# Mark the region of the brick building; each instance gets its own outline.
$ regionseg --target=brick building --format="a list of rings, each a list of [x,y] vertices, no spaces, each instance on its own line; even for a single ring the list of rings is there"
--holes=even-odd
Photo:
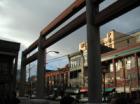
[[[47,89],[46,90],[48,94],[49,94],[53,93],[54,89],[65,89],[68,85],[68,74],[69,70],[68,66],[63,67],[65,68],[60,68],[57,70],[47,71],[45,75],[45,86]]]
[[[109,52],[102,54],[102,65],[106,66],[105,83],[105,87],[108,88],[116,88],[116,91],[119,92],[129,92],[133,91],[138,90],[140,86],[139,84],[140,64],[140,43],[136,43],[135,45],[128,46],[124,48],[119,49]]]

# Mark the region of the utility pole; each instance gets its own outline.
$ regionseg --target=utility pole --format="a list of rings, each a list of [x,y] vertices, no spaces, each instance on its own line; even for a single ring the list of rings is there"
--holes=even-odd
[[[24,55],[23,51],[22,53],[21,64],[20,77],[20,90],[19,94],[21,97],[25,96],[25,92],[26,78],[26,67],[25,63],[26,55]]]

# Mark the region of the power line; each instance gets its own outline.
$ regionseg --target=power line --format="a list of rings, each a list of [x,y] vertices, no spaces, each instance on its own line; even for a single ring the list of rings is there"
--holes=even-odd
[[[114,39],[116,40],[111,40],[110,43],[113,42],[115,43],[113,44],[116,44],[124,41],[128,41],[128,39],[136,38],[137,35],[128,35],[126,34],[125,36],[121,36],[121,37]],[[121,39],[122,38],[124,39]],[[126,38],[127,38],[127,39],[126,40]]]
[[[127,39],[126,39],[128,37],[128,39],[132,39],[132,38],[135,38],[135,36],[134,35],[132,36],[132,35],[128,35],[127,34],[123,36],[119,37],[114,40],[111,40],[111,42],[114,42],[114,44],[119,43],[124,41],[127,41]],[[50,62],[54,62],[57,61],[61,59],[61,60],[65,60],[61,58],[63,58],[69,55],[60,56],[61,57],[53,58],[53,59],[47,60],[49,64]],[[123,38],[122,40],[121,38]],[[121,39],[121,40],[120,39]]]
[[[68,57],[65,57],[69,55],[64,55],[62,56],[51,59],[47,60],[47,63],[50,62],[48,63],[56,61],[62,59],[60,60],[65,60],[61,58],[66,58]]]

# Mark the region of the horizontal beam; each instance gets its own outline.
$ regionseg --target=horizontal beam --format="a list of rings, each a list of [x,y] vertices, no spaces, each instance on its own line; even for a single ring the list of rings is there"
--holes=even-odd
[[[26,55],[32,51],[36,48],[37,48],[38,42],[38,40],[37,40],[33,42],[27,49],[23,51],[23,54]]]
[[[24,65],[26,65],[36,60],[38,55],[38,52],[35,53],[31,56],[30,56],[24,60]]]
[[[75,0],[75,2],[74,2],[66,9],[58,16],[47,26],[40,32],[40,35],[45,36],[47,35],[59,26],[64,22],[67,20],[77,12],[85,6],[85,0]]]
[[[57,17],[47,26],[40,32],[40,35],[45,36],[47,35],[59,26],[71,17],[85,6],[86,4],[85,0],[75,0],[75,2],[73,3],[66,9]],[[104,1],[105,0],[94,0],[94,3],[98,4]]]
[[[140,4],[139,0],[134,0],[130,2],[129,0],[119,0],[103,10],[99,13],[97,15],[95,19],[95,24],[99,26],[104,24],[121,15],[133,9],[134,8],[138,7]],[[53,44],[59,40],[63,38],[77,29],[86,24],[86,14],[85,12],[79,16],[67,25],[57,32],[43,43],[43,48],[48,47]],[[27,54],[33,50],[37,47],[38,40],[36,40],[29,48],[24,51],[24,54]],[[79,22],[76,22],[77,21]],[[67,30],[68,29],[70,30]]]
[[[77,12],[85,6],[85,0],[77,0],[73,3],[65,10],[57,17],[47,26],[40,32],[40,35],[45,37],[45,36],[51,32],[56,28],[61,25],[61,24],[67,20]],[[24,52],[25,55],[29,53],[37,47],[38,40],[37,39],[34,43],[29,46],[29,48],[27,48]]]
[[[57,32],[50,37],[45,41],[43,43],[43,48],[46,48],[50,46],[60,40],[65,37],[71,33],[84,25],[85,25],[86,22],[84,17],[85,13],[79,16],[75,19],[62,28]]]
[[[99,12],[95,18],[95,24],[99,26],[104,24],[115,18],[116,18],[121,15],[129,11],[138,6],[139,6],[139,0],[134,0],[130,2],[129,0],[119,0],[103,10],[104,11]],[[48,47],[65,37],[74,31],[86,24],[86,12],[83,13],[79,16],[69,23],[64,27],[59,30],[59,31],[54,34],[43,43],[43,48],[47,48]]]
[[[85,0],[77,0],[73,3],[65,10],[57,17],[47,26],[43,29],[40,33],[41,36],[45,36],[51,32],[59,26],[64,22],[67,20],[77,12],[85,6]],[[24,55],[26,55],[36,48],[37,48],[38,40],[37,40],[29,46],[24,52]],[[100,3],[105,0],[95,0],[94,3]]]
[[[95,21],[95,24],[99,26],[100,26],[114,19],[115,18],[116,18],[129,11],[139,6],[140,5],[140,1],[138,0],[130,0],[132,1],[128,0],[118,0],[118,1],[109,6],[97,14]]]

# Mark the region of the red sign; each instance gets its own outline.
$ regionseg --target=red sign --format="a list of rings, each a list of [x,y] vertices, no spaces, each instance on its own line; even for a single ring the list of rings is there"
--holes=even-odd
[[[88,88],[82,88],[81,87],[80,92],[88,92]]]

